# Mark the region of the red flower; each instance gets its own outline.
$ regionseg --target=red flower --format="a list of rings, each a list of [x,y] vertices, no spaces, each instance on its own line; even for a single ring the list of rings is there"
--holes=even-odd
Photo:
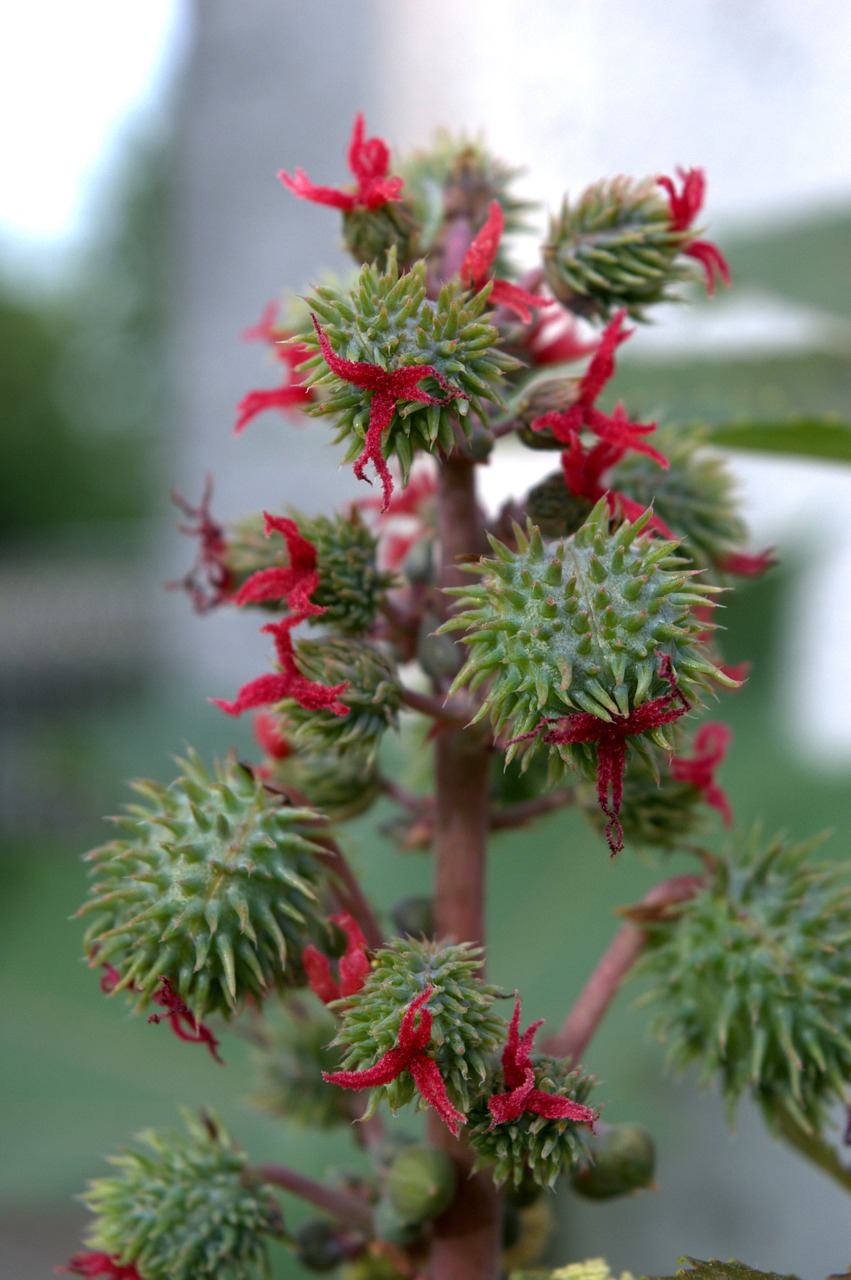
[[[275,566],[255,572],[243,585],[234,598],[234,603],[240,606],[272,600],[285,600],[288,608],[301,619],[324,612],[322,608],[311,601],[309,597],[319,584],[319,577],[316,569],[317,555],[315,546],[301,534],[294,520],[264,512],[265,535],[268,539],[273,533],[280,533],[285,538],[290,564],[287,568]]]
[[[522,343],[531,363],[536,366],[571,362],[591,354],[597,349],[598,340],[586,342],[579,337],[576,318],[560,307],[550,307],[535,318],[530,328],[524,331]]]
[[[490,271],[497,254],[504,225],[503,213],[498,201],[494,200],[490,203],[488,218],[474,238],[464,257],[459,272],[460,279],[466,288],[480,290],[491,280]],[[532,319],[532,308],[540,308],[551,305],[550,301],[535,295],[505,280],[494,279],[489,301],[495,307],[502,306],[515,312],[521,321],[528,324]]]
[[[733,736],[730,727],[720,722],[711,722],[703,726],[694,737],[693,744],[695,755],[689,759],[678,757],[671,761],[671,773],[674,779],[691,785],[700,790],[706,803],[720,812],[725,825],[729,827],[733,822],[732,812],[726,794],[714,778],[714,771],[722,762]]]
[[[218,1053],[218,1042],[208,1028],[197,1020],[176,992],[167,977],[160,976],[161,987],[152,997],[154,1002],[167,1010],[163,1015],[150,1015],[147,1022],[157,1024],[165,1018],[169,1019],[172,1030],[180,1039],[188,1042],[205,1044],[216,1061],[224,1064]],[[120,972],[111,963],[104,963],[104,972],[100,980],[100,989],[105,994],[110,995],[117,990],[121,982]],[[131,982],[125,988],[131,992],[140,990]]]
[[[699,168],[684,170],[680,168],[676,171],[682,183],[682,190],[678,193],[671,178],[662,175],[656,180],[668,193],[671,224],[671,230],[678,233],[687,233],[702,208],[706,186],[705,171]],[[731,281],[729,266],[719,249],[711,242],[699,239],[693,239],[682,248],[685,254],[693,257],[701,263],[705,271],[707,292],[711,295],[715,292],[715,272],[728,287]]]
[[[677,720],[690,709],[690,704],[680,689],[675,677],[671,657],[662,654],[658,675],[671,686],[671,692],[641,705],[625,716],[617,715],[607,719],[585,712],[572,713],[562,718],[543,720],[536,729],[513,740],[517,742],[534,737],[547,725],[541,740],[548,745],[597,743],[597,767],[596,782],[598,803],[608,821],[604,832],[612,855],[623,849],[623,832],[619,819],[623,795],[623,783],[626,761],[627,738]]]
[[[502,1059],[503,1075],[508,1091],[489,1098],[488,1106],[493,1118],[490,1125],[491,1130],[498,1124],[515,1121],[527,1111],[551,1119],[567,1119],[577,1123],[586,1123],[592,1130],[599,1113],[588,1107],[561,1096],[548,1094],[536,1088],[531,1052],[535,1036],[544,1020],[533,1023],[521,1036],[519,1032],[521,1006],[520,995],[516,993],[514,1010]]]
[[[297,196],[350,213],[359,208],[375,210],[387,202],[401,200],[402,178],[388,177],[390,154],[386,143],[378,138],[366,139],[364,115],[359,113],[355,120],[348,153],[348,165],[358,184],[354,192],[314,185],[302,170],[297,168],[293,177],[282,170],[278,175],[284,184]]]
[[[772,549],[768,549],[764,552],[755,554],[740,552],[732,552],[716,560],[716,567],[723,572],[747,578],[757,578],[769,568],[774,566],[777,562]]]
[[[356,994],[361,988],[370,970],[366,940],[358,924],[348,912],[343,911],[329,918],[346,934],[347,943],[345,952],[339,961],[339,981],[333,977],[328,957],[311,944],[306,947],[302,954],[302,961],[311,990],[326,1004]]]
[[[381,566],[396,571],[403,563],[413,545],[427,534],[427,520],[424,516],[423,508],[434,504],[437,488],[436,473],[426,462],[415,464],[407,485],[399,493],[395,493],[387,507],[382,510],[382,500],[377,498],[363,498],[357,504],[361,509],[379,511],[374,525],[382,532],[379,554]]]
[[[184,578],[167,584],[169,589],[181,589],[187,591],[197,612],[204,613],[229,600],[234,577],[225,562],[227,544],[223,528],[211,517],[210,506],[213,489],[212,477],[207,476],[200,506],[194,507],[176,491],[172,491],[171,499],[193,523],[178,523],[177,527],[181,532],[199,539],[195,562]]]
[[[466,1123],[466,1117],[452,1105],[436,1062],[425,1052],[432,1036],[433,1014],[424,1006],[433,993],[434,987],[430,984],[423,993],[411,1002],[401,1021],[397,1046],[389,1050],[370,1068],[360,1071],[344,1070],[332,1073],[323,1072],[323,1079],[345,1088],[357,1090],[386,1085],[406,1071],[410,1072],[417,1089],[426,1102],[435,1109],[454,1136],[458,1136],[459,1126]],[[415,1026],[416,1015],[419,1011],[419,1023]]]
[[[613,375],[615,366],[614,357],[617,346],[628,338],[633,331],[621,329],[627,312],[623,309],[618,311],[604,331],[587,371],[579,383],[576,402],[566,410],[549,412],[534,420],[531,425],[533,431],[551,430],[557,439],[569,445],[580,430],[587,429],[609,444],[635,450],[649,456],[666,469],[669,465],[667,459],[644,441],[643,437],[656,430],[656,423],[644,425],[631,422],[627,417],[622,404],[617,405],[612,415],[606,415],[595,407],[595,402]]]
[[[143,1280],[133,1264],[121,1264],[117,1255],[111,1256],[102,1252],[76,1253],[67,1265],[54,1268],[55,1273],[68,1273],[93,1280],[100,1278],[104,1280]]]
[[[347,715],[350,709],[338,699],[349,683],[345,681],[336,686],[324,686],[303,676],[296,666],[290,631],[303,620],[304,615],[296,615],[265,626],[260,630],[273,635],[280,669],[278,673],[267,673],[249,682],[240,689],[235,700],[231,702],[219,699],[210,700],[229,715],[237,716],[245,711],[291,698],[308,710],[328,710],[339,716]]]
[[[620,460],[626,451],[626,445],[616,445],[603,440],[589,449],[583,445],[578,432],[572,432],[569,447],[561,453],[561,463],[566,484],[572,493],[585,498],[594,505],[604,495],[612,515],[617,515],[619,510],[628,519],[634,522],[644,511],[642,505],[617,490],[606,489],[601,482],[602,474]],[[647,526],[665,537],[676,540],[675,536],[662,518],[653,514]]]
[[[353,385],[372,392],[369,423],[363,450],[352,466],[357,479],[363,479],[366,463],[371,460],[382,483],[383,499],[382,511],[388,510],[393,490],[392,478],[382,451],[382,434],[393,418],[397,401],[414,401],[435,405],[444,405],[456,398],[470,399],[468,395],[453,387],[432,365],[415,365],[387,371],[372,363],[347,361],[335,354],[316,317],[312,316],[322,355],[330,369],[340,378]],[[448,394],[442,398],[433,396],[416,385],[427,376],[432,377]]]

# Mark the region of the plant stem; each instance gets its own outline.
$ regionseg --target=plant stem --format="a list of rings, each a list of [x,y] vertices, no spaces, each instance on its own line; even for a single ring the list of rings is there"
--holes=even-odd
[[[329,836],[315,837],[317,843],[322,845],[325,851],[320,858],[336,878],[337,882],[333,887],[334,894],[340,907],[349,912],[358,923],[370,948],[377,948],[383,945],[384,939],[380,925],[349,864],[336,842]]]
[[[410,708],[421,712],[442,723],[457,726],[466,722],[470,716],[444,704],[442,700],[403,686],[402,693],[402,703]]]
[[[257,1172],[267,1181],[305,1200],[348,1225],[354,1225],[372,1230],[373,1213],[368,1203],[351,1193],[327,1187],[287,1167],[273,1163],[264,1163],[257,1166]]]
[[[526,801],[520,802],[504,807],[493,814],[490,821],[490,829],[495,831],[516,828],[540,816],[570,805],[574,802],[574,792],[572,788],[563,789],[543,794]]]
[[[646,931],[639,925],[630,920],[621,927],[591,975],[558,1033],[545,1043],[545,1051],[551,1055],[579,1061],[582,1057],[620,987],[642,952],[646,942]],[[639,920],[643,917],[649,921],[664,915],[666,908],[690,899],[704,886],[705,880],[702,876],[684,875],[665,880],[649,891],[636,907],[629,910]]]
[[[781,1106],[771,1112],[771,1120],[777,1123],[779,1133],[797,1152],[819,1168],[847,1191],[851,1192],[851,1170],[842,1164],[835,1150],[822,1140],[818,1135],[808,1132]]]
[[[485,937],[485,869],[489,816],[489,748],[487,736],[476,730],[456,726],[441,733],[436,740],[435,879],[435,918],[438,937],[482,944]],[[474,1156],[465,1138],[454,1139],[440,1119],[432,1113],[429,1117],[429,1139],[452,1158],[458,1170],[458,1192],[450,1208],[434,1223],[430,1273],[432,1280],[497,1280],[501,1229],[501,1203],[489,1172],[471,1175]],[[438,514],[443,563],[442,586],[455,586],[464,579],[457,565],[484,550],[483,522],[476,503],[474,467],[467,459],[453,455],[442,465],[438,487]]]

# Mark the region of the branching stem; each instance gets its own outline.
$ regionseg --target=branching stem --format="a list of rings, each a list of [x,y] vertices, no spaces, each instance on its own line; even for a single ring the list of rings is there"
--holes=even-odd
[[[314,837],[317,843],[322,845],[325,852],[320,855],[320,859],[336,878],[332,889],[341,908],[349,912],[359,925],[370,948],[377,948],[383,945],[384,939],[381,927],[350,865],[334,839],[326,835]]]
[[[357,1196],[345,1191],[325,1186],[285,1166],[272,1163],[264,1163],[257,1166],[257,1172],[268,1182],[306,1201],[348,1225],[362,1227],[368,1231],[372,1229],[373,1213],[369,1204]]]

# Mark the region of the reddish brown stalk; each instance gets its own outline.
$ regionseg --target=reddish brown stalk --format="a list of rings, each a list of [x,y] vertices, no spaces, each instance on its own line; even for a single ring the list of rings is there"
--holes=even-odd
[[[435,907],[437,935],[457,941],[485,942],[485,859],[489,823],[489,746],[487,737],[477,730],[455,726],[440,734],[435,741],[436,767],[435,848]],[[450,1208],[434,1223],[430,1273],[432,1280],[495,1280],[499,1272],[501,1209],[499,1196],[487,1171],[472,1176],[473,1154],[463,1134],[456,1140],[438,1117],[429,1115],[429,1139],[452,1158],[458,1170],[458,1192]],[[438,509],[443,568],[442,587],[455,586],[464,580],[457,565],[484,550],[484,527],[476,500],[473,463],[454,455],[441,466],[438,489]]]
[[[457,726],[465,724],[470,718],[468,713],[460,711],[452,705],[445,705],[441,699],[404,687],[402,691],[402,703],[410,708],[421,712],[442,723]]]
[[[350,913],[358,923],[370,948],[377,948],[383,945],[384,939],[382,929],[349,864],[336,842],[330,836],[315,836],[316,842],[322,845],[325,851],[320,858],[337,879],[333,887],[335,897],[340,908]]]
[[[373,1213],[369,1204],[359,1197],[348,1192],[325,1186],[287,1167],[273,1163],[264,1163],[257,1166],[257,1172],[268,1182],[306,1201],[348,1225],[362,1227],[368,1231],[372,1229]]]
[[[577,1062],[581,1059],[615,996],[643,950],[647,937],[646,932],[637,921],[650,921],[664,915],[666,908],[689,900],[706,884],[704,877],[696,875],[684,875],[664,881],[649,891],[637,906],[625,911],[631,918],[620,929],[599,962],[558,1033],[544,1044],[544,1051],[554,1056],[571,1058]]]
[[[512,804],[492,814],[489,827],[492,831],[511,829],[525,824],[540,816],[556,811],[575,802],[573,788],[565,788],[535,797],[529,800]]]

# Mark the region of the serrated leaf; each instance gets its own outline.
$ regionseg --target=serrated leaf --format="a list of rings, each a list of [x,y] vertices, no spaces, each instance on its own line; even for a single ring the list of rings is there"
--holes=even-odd
[[[689,1266],[679,1266],[676,1277],[642,1277],[641,1280],[799,1280],[793,1275],[782,1276],[777,1273],[759,1271],[737,1260],[723,1262],[713,1259],[703,1261],[686,1256],[679,1261]]]
[[[718,446],[767,453],[826,459],[833,461],[851,462],[851,425],[834,418],[798,417],[785,421],[763,422],[746,420],[719,425],[710,429],[708,436],[710,442]]]

